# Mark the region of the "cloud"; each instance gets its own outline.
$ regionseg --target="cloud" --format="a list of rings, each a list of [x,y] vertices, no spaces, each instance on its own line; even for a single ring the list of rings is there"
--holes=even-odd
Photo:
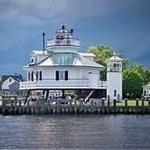
[[[126,9],[130,7],[132,8],[132,7],[134,3],[134,9],[135,9],[138,3],[135,3],[140,0],[125,0],[127,1],[121,0],[70,0],[1,0],[0,3],[0,22],[7,22],[5,23],[12,22],[20,21],[23,22],[26,26],[29,22],[29,25],[33,20],[33,24],[38,23],[36,24],[41,23],[47,21],[52,21],[52,23],[54,23],[60,21],[65,21],[69,20],[73,21],[78,20],[89,17],[93,17],[96,15],[102,16],[111,14],[112,13],[122,9]]]
[[[11,70],[17,68],[18,64],[25,64],[28,58],[27,56],[32,48],[37,48],[41,46],[41,41],[40,37],[42,32],[45,31],[52,35],[55,31],[59,25],[63,24],[68,25],[72,27],[79,31],[78,37],[82,39],[86,46],[90,44],[98,43],[100,41],[107,43],[113,47],[121,51],[134,60],[138,60],[140,62],[146,62],[142,59],[148,54],[150,39],[149,34],[150,28],[150,23],[149,18],[150,10],[149,6],[150,2],[149,0],[0,0],[0,43],[1,47],[0,52],[1,59],[0,60],[1,65],[0,68],[2,70]],[[15,58],[11,57],[12,52],[15,53]],[[4,64],[9,69],[5,69],[3,66]]]

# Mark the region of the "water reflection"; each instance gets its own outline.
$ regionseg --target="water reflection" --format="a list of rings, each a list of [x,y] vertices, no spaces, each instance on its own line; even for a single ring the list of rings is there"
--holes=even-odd
[[[81,149],[99,149],[103,148],[114,149],[129,148],[133,149],[150,148],[150,116],[122,115],[113,116],[113,115],[108,116],[100,115],[64,115],[48,116],[50,115],[44,116],[0,116],[0,148],[17,148],[19,149],[24,148],[37,149],[37,148],[41,149],[45,148],[50,149],[58,148],[67,149],[74,149],[72,148]]]

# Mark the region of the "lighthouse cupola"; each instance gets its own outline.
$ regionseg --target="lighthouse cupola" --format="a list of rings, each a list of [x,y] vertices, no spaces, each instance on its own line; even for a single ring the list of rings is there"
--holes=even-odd
[[[113,56],[112,57],[108,59],[107,64],[107,72],[122,72],[122,58],[118,57],[118,55],[114,52],[113,51]]]
[[[63,24],[62,27],[57,30],[54,38],[53,39],[49,39],[47,40],[47,44],[46,46],[48,51],[54,51],[52,50],[59,51],[60,48],[61,50],[62,52],[63,50],[66,51],[71,50],[72,52],[74,51],[78,51],[80,48],[80,41],[76,39],[75,39],[73,35],[74,31],[73,29],[67,29]]]

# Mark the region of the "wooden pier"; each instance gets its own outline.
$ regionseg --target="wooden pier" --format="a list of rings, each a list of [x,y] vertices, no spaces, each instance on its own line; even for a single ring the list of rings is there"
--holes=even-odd
[[[83,101],[79,101],[75,100],[70,102],[67,104],[63,104],[59,102],[53,104],[49,101],[38,101],[34,103],[31,104],[30,100],[29,102],[28,100],[26,105],[24,105],[24,101],[22,99],[20,100],[15,97],[13,98],[3,98],[2,100],[2,104],[0,107],[0,114],[5,115],[23,115],[25,114],[30,115],[49,114],[150,114],[150,102],[149,100],[145,106],[145,100],[136,100],[135,102],[135,106],[132,106],[128,105],[129,100],[125,100],[124,105],[125,106],[118,106],[117,102],[114,99],[113,103],[108,100],[102,101],[100,105],[94,105],[94,103],[89,104],[85,104]]]

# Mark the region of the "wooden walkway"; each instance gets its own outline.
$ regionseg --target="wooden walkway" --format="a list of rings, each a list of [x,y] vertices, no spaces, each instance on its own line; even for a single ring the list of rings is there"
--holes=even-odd
[[[15,98],[7,100],[5,99],[2,100],[2,104],[0,107],[0,114],[5,115],[23,115],[25,114],[30,115],[49,114],[150,114],[150,103],[149,101],[148,105],[144,106],[144,100],[136,101],[136,106],[128,106],[128,101],[126,100],[124,106],[117,106],[115,101],[111,104],[109,100],[108,99],[106,103],[102,102],[99,106],[93,104],[93,103],[89,105],[85,104],[81,101],[79,102],[75,101],[72,103],[66,104],[56,103],[58,104],[53,104],[49,101],[45,102],[44,101],[40,101],[35,103],[30,104],[29,100],[25,106],[23,100],[17,100],[16,96]],[[139,102],[142,104],[139,107]]]
[[[26,114],[30,115],[47,114],[150,114],[150,107],[122,107],[118,106],[114,107],[80,107],[46,107],[41,106],[33,107],[25,107],[21,106],[23,107],[12,107],[2,108],[0,112],[1,114],[6,115],[21,115]]]

